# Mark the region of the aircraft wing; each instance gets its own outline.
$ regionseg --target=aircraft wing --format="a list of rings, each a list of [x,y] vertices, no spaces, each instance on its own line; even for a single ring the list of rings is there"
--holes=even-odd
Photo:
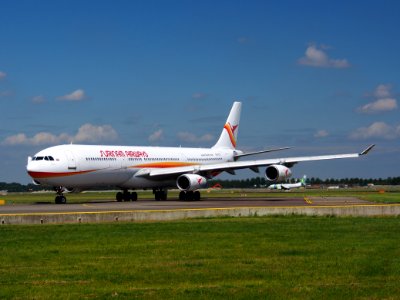
[[[144,169],[139,171],[135,176],[142,177],[154,177],[177,176],[183,174],[193,173],[202,175],[207,174],[211,174],[215,172],[219,173],[225,171],[234,174],[234,170],[244,169],[248,168],[258,173],[258,167],[262,167],[277,164],[284,165],[291,168],[295,164],[301,162],[309,161],[330,160],[335,159],[356,158],[367,154],[375,145],[371,145],[363,151],[359,153],[341,154],[330,155],[312,156],[290,157],[284,158],[264,159],[258,160],[238,161],[221,163],[204,165],[197,165],[180,167],[170,168],[166,168]]]

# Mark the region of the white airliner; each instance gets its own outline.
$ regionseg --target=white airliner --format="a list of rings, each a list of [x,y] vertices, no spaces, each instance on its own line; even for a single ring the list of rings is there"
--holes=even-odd
[[[295,188],[305,187],[307,178],[305,174],[303,177],[304,178],[301,178],[299,182],[293,183],[285,183],[271,184],[269,187],[268,185],[268,189],[285,190],[289,190]]]
[[[266,179],[271,183],[282,182],[291,176],[291,167],[298,162],[350,158],[354,158],[367,154],[374,146],[373,144],[360,153],[299,157],[295,157],[239,161],[241,157],[257,154],[287,149],[288,147],[272,149],[249,153],[244,153],[236,148],[241,106],[241,102],[234,102],[227,120],[217,143],[211,148],[156,147],[134,146],[80,145],[61,145],[48,148],[39,152],[33,157],[28,157],[27,172],[33,179],[33,183],[53,186],[57,194],[55,203],[66,203],[66,199],[63,193],[73,191],[78,192],[86,189],[107,186],[115,186],[121,189],[115,196],[118,201],[132,201],[137,200],[137,193],[128,190],[147,189],[152,189],[156,200],[167,200],[167,188],[177,188],[181,191],[179,195],[179,200],[200,200],[200,194],[199,189],[206,187],[207,180],[212,178],[223,172],[235,174],[235,170],[248,168],[258,173],[260,167],[266,167],[265,172]]]

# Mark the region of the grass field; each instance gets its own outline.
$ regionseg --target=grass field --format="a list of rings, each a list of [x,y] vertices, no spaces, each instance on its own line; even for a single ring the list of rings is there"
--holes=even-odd
[[[0,299],[74,299],[79,298],[100,299],[104,298],[191,299],[253,299],[398,299],[400,294],[400,218],[342,218],[292,216],[288,217],[272,217],[204,219],[159,223],[136,223],[22,226],[0,226]]]
[[[382,203],[400,203],[400,187],[376,187],[376,188],[344,189],[337,190],[317,189],[300,189],[288,191],[268,191],[264,189],[248,189],[244,190],[238,189],[206,190],[202,191],[202,198],[216,198],[221,197],[228,198],[232,197],[237,198],[249,198],[256,197],[269,198],[306,197],[354,197],[370,201]],[[47,193],[9,193],[8,195],[0,196],[0,199],[5,200],[6,204],[17,204],[30,203],[47,202],[54,203],[55,192]],[[66,194],[69,203],[81,203],[100,200],[115,200],[116,191],[104,192],[94,192],[74,193]],[[138,195],[139,199],[155,199],[151,191],[138,191]],[[178,191],[172,189],[167,196],[171,199],[178,199]]]

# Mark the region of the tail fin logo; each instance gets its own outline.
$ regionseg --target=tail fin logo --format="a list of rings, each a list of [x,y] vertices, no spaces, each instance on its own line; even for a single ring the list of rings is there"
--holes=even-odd
[[[236,147],[236,143],[235,132],[238,126],[239,125],[236,125],[232,126],[229,122],[227,123],[226,123],[224,127],[226,130],[229,136],[231,142],[234,147]]]

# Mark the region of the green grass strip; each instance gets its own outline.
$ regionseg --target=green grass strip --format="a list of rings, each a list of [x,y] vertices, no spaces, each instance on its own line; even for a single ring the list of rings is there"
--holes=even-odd
[[[203,219],[170,222],[142,223],[11,226],[0,226],[0,299],[73,299],[80,298],[101,299],[105,298],[188,299],[333,299],[397,299],[400,294],[400,218],[342,218],[291,216],[281,217]]]

